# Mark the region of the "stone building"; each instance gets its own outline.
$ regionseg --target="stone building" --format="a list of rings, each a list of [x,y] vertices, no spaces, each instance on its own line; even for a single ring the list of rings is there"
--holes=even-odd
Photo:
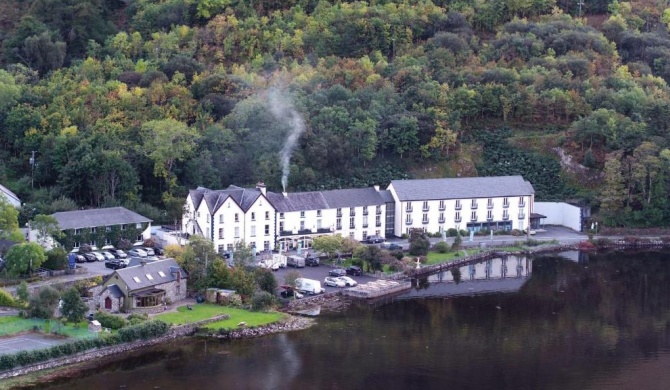
[[[187,290],[187,273],[172,259],[165,259],[116,270],[104,280],[101,291],[98,296],[101,310],[112,312],[150,311],[160,307],[169,302],[174,302],[186,298]]]

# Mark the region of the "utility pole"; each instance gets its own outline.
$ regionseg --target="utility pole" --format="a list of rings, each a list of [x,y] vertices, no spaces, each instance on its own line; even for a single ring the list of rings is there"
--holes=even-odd
[[[582,7],[584,4],[583,0],[578,0],[579,12],[579,17],[583,16],[582,15]]]
[[[29,161],[31,166],[31,188],[34,188],[34,170],[36,161],[35,160],[35,151],[32,151],[31,153],[31,157]]]

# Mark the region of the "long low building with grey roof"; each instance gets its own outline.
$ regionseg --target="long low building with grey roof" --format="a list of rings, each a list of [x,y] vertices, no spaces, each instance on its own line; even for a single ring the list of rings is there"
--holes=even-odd
[[[219,253],[232,250],[236,242],[243,240],[259,250],[310,248],[313,239],[321,235],[339,234],[357,240],[366,240],[369,236],[398,237],[418,228],[430,233],[435,233],[453,229],[477,231],[483,229],[498,230],[527,229],[531,222],[534,198],[533,186],[520,176],[395,180],[385,190],[378,187],[290,193],[268,191],[262,182],[254,188],[229,187],[223,190],[212,190],[200,187],[190,192],[186,200],[182,229],[189,234],[198,234],[211,239]]]

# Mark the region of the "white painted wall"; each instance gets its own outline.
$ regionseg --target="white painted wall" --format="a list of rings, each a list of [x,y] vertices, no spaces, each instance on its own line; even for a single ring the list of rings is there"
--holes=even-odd
[[[534,207],[534,212],[547,216],[547,218],[541,220],[542,224],[553,225],[561,225],[579,232],[581,227],[581,215],[580,208],[563,202],[535,202]]]

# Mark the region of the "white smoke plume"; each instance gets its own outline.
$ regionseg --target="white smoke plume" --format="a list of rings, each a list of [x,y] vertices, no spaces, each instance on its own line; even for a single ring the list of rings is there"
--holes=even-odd
[[[305,131],[305,124],[303,118],[294,107],[289,97],[285,96],[280,89],[273,88],[269,91],[268,98],[268,103],[273,116],[278,120],[288,125],[290,129],[281,152],[282,177],[281,181],[284,193],[288,182],[288,178],[290,171],[290,159],[300,136]]]

